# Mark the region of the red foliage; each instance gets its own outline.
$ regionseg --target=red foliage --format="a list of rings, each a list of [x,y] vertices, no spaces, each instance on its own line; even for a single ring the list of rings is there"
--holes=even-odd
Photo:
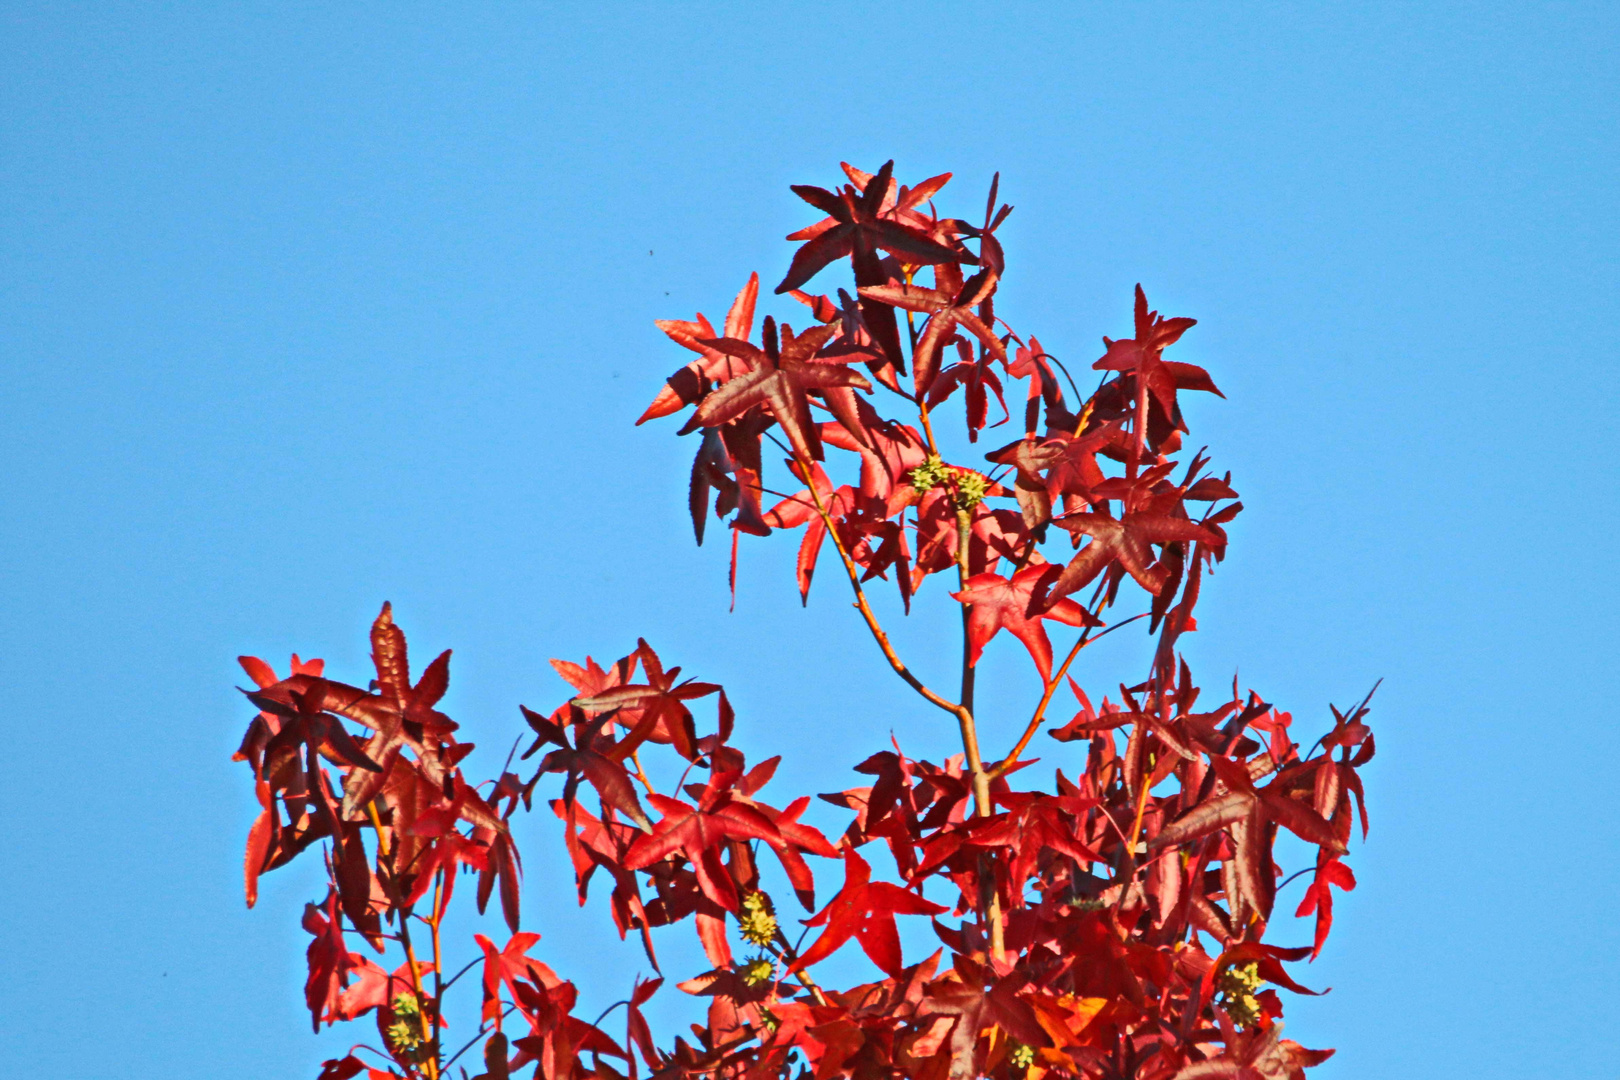
[[[547,714],[522,709],[536,737],[523,759],[549,747],[532,775],[468,781],[456,724],[435,708],[449,685],[448,651],[412,682],[405,638],[385,605],[371,632],[376,678],[369,690],[325,679],[321,662],[294,660],[285,680],[256,658],[243,658],[257,709],[236,758],[250,763],[262,811],[249,832],[244,878],[250,907],[261,876],[321,842],[330,884],[323,902],[307,905],[308,1004],[315,1027],[374,1014],[381,1044],[326,1063],[322,1078],[467,1075],[463,1055],[481,1046],[484,1078],[504,1078],[527,1066],[548,1080],[686,1076],[1041,1080],[1045,1078],[1293,1078],[1329,1055],[1281,1038],[1282,998],[1262,984],[1306,994],[1284,965],[1320,953],[1333,923],[1333,890],[1356,887],[1345,858],[1356,814],[1367,831],[1359,769],[1375,752],[1364,699],[1301,757],[1290,717],[1251,692],[1206,705],[1177,647],[1241,504],[1200,452],[1182,465],[1182,391],[1219,392],[1204,370],[1163,357],[1194,320],[1158,316],[1137,287],[1133,338],[1105,342],[1100,387],[1086,400],[1066,399],[1055,359],[995,315],[995,295],[1005,268],[993,185],[982,227],[937,215],[931,201],[949,175],[908,188],[893,181],[891,162],[873,175],[847,166],[843,189],[793,188],[828,217],[790,236],[803,241],[780,288],[806,304],[816,325],[798,333],[766,316],[758,345],[751,342],[759,278],[751,277],[717,335],[707,318],[658,325],[699,358],[673,374],[641,420],[693,409],[683,430],[703,430],[688,498],[699,543],[711,505],[738,537],[804,528],[797,573],[802,594],[830,538],[867,628],[894,671],[959,729],[964,752],[937,764],[883,749],[855,767],[874,782],[821,797],[854,815],[836,843],[802,821],[807,795],[779,809],[759,798],[779,759],[750,767],[731,741],[734,712],[720,687],[679,677],[645,642],[611,666],[553,661],[577,694]],[[693,1041],[657,1042],[641,1010],[663,979],[629,987],[623,1041],[573,1015],[577,989],[534,956],[540,936],[519,930],[520,865],[511,818],[551,773],[581,904],[598,869],[611,880],[611,912],[621,938],[635,929],[654,969],[653,929],[690,920],[713,968],[678,985],[711,1003]],[[1010,781],[1078,652],[1099,637],[1143,618],[1155,642],[1145,674],[1096,707],[1070,678],[1079,711],[1050,735],[1085,747],[1078,780],[1057,773],[1054,791],[1015,790]],[[892,574],[905,605],[932,574],[955,569],[948,605],[963,625],[962,691],[954,700],[930,688],[898,657],[866,597],[866,583]],[[475,873],[480,912],[498,889],[509,936],[503,945],[479,933],[465,951],[482,967],[478,1025],[459,1052],[444,1043],[448,948],[439,931],[460,871]],[[1036,704],[1023,739],[1002,759],[984,761],[974,718],[975,666],[1001,628],[1018,638],[1036,662]],[[944,462],[935,439],[936,410],[961,390],[970,440],[989,423],[988,396],[1028,378],[1023,437],[986,455],[992,474]],[[1312,945],[1289,949],[1266,942],[1282,874],[1272,857],[1281,828],[1318,852],[1296,914],[1316,917]],[[843,887],[804,924],[820,934],[803,950],[784,931],[756,859],[768,847],[807,912],[816,909],[812,856],[843,861]],[[882,980],[841,990],[817,981],[818,965],[854,944],[881,970]],[[907,966],[896,919],[928,916],[943,948]],[[803,490],[763,512],[765,437]],[[824,269],[849,259],[854,282],[833,298],[798,291]],[[882,838],[898,878],[880,882],[859,849]],[[1080,629],[1056,672],[1047,622]],[[862,363],[914,427],[879,414]],[[1145,594],[1140,614],[1112,619],[1129,585]],[[349,949],[345,932],[396,960],[383,966]],[[858,484],[837,485],[822,464],[858,467]],[[680,776],[657,785],[643,758]],[[713,726],[692,710],[713,697]]]

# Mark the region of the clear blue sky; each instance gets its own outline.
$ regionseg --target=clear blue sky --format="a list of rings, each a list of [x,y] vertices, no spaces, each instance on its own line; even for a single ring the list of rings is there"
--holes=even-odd
[[[682,355],[651,320],[720,314],[750,270],[774,284],[793,250],[780,237],[814,218],[786,185],[837,181],[837,163],[897,160],[904,179],[955,170],[945,203],[974,214],[993,170],[1012,204],[1003,312],[1080,366],[1128,327],[1133,282],[1167,312],[1200,318],[1180,357],[1209,367],[1229,399],[1198,401],[1191,421],[1247,504],[1187,647],[1208,686],[1241,676],[1310,727],[1383,676],[1369,785],[1374,828],[1327,954],[1302,977],[1334,993],[1290,1006],[1290,1035],[1341,1051],[1316,1077],[1612,1077],[1617,984],[1614,645],[1616,215],[1620,21],[1614,5],[1188,5],[680,6],[12,4],[0,16],[0,693],[6,766],[0,786],[0,1059],[16,1077],[304,1076],[347,1041],[310,1035],[301,1000],[301,905],[319,886],[305,869],[273,873],[254,912],[240,898],[241,843],[254,808],[245,768],[228,761],[245,720],[236,654],[326,656],[335,675],[365,681],[367,622],[389,598],[420,654],[455,647],[450,710],[492,756],[519,730],[518,702],[549,707],[564,695],[547,657],[617,656],[645,634],[673,661],[729,686],[751,757],[796,750],[778,785],[825,792],[893,730],[914,755],[948,754],[953,735],[883,670],[827,572],[801,611],[786,537],[746,552],[736,613],[727,614],[724,543],[694,548],[683,513],[689,442],[631,422]],[[643,962],[573,907],[551,824],[537,814],[527,832],[527,924],[545,935],[541,954],[607,1002]],[[1012,702],[986,724],[1006,738],[1023,708],[1022,657],[1001,648],[985,678]],[[1140,665],[1139,638],[1082,664],[1082,681],[1101,690]],[[919,624],[901,636],[922,657],[948,640]]]

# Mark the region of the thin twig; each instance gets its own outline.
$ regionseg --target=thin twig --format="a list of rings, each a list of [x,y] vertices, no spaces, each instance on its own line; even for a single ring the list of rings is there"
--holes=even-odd
[[[478,1031],[474,1033],[472,1038],[444,1063],[444,1068],[448,1069],[453,1063],[493,1028],[481,1025]],[[516,1005],[508,1005],[502,1014],[500,1019],[503,1019],[516,1009]]]
[[[503,776],[509,769],[517,749],[523,738],[521,733],[515,740],[503,766],[502,771]]]
[[[646,773],[644,768],[639,758],[639,746],[636,750],[632,751],[631,758],[634,762],[637,770],[635,774],[636,778],[641,782],[649,795],[656,794],[652,784]]]
[[[444,984],[443,990],[448,991],[462,975],[466,974],[471,969],[485,960],[485,956],[482,955],[469,962]]]
[[[1151,613],[1142,613],[1109,627],[1091,639],[1087,635],[1092,627],[1086,628],[1046,687],[1043,697],[1020,740],[1004,759],[989,771],[992,779],[1005,775],[1017,761],[1044,720],[1045,713],[1058,685],[1080,651],[1089,644],[1099,640],[1115,630],[1146,617]]]
[[[620,999],[604,1009],[592,1023],[592,1027],[599,1027],[602,1021],[615,1009],[622,1005],[628,1007],[630,1003],[628,999]]]
[[[442,959],[440,926],[443,918],[442,901],[445,872],[441,866],[435,876],[432,912],[434,917],[430,921],[434,971],[434,1007],[431,1019],[432,1033],[431,1045],[436,1056],[438,1052],[444,989],[442,978]]]
[[[1311,873],[1318,868],[1311,866],[1295,872],[1294,874],[1290,875],[1275,887],[1275,891],[1279,892],[1290,883],[1297,878],[1307,873]]]
[[[986,818],[992,815],[990,779],[984,769],[978,743],[973,707],[976,674],[971,639],[971,603],[962,603],[962,641],[961,707],[958,714],[961,738],[972,776],[976,817]],[[996,890],[994,873],[985,874],[981,865],[981,883],[988,882],[988,895],[984,897],[985,918],[990,930],[991,955],[999,963],[1005,956],[1004,930],[999,894]],[[958,504],[956,509],[957,527],[957,564],[960,588],[965,591],[970,576],[971,510]],[[986,854],[983,859],[994,858]]]
[[[1114,819],[1112,814],[1105,805],[1099,803],[1096,808],[1101,811],[1106,819],[1120,838],[1123,844],[1126,841],[1125,833]]]
[[[779,959],[785,961],[789,968],[798,962],[799,956],[796,947],[790,944],[779,926],[776,931],[779,948],[770,950]],[[829,1004],[820,987],[809,975],[807,971],[801,969],[792,972],[799,982],[808,990],[820,1005],[825,1006]],[[799,940],[803,941],[803,934]]]
[[[885,658],[896,673],[921,696],[942,710],[960,716],[961,707],[931,690],[916,677],[899,657],[870,607],[861,584],[858,570],[811,480],[813,473],[800,463],[816,509],[843,563],[855,595],[855,603]]]
[[[765,437],[769,439],[784,453],[791,457],[794,456],[794,451],[786,445],[771,432],[764,432]]]

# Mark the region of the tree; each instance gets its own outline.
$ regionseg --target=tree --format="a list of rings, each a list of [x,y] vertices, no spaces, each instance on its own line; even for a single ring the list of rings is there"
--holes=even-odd
[[[481,1049],[482,1077],[501,1079],[530,1066],[546,1080],[656,1076],[923,1078],[1289,1078],[1329,1056],[1281,1037],[1282,990],[1306,994],[1285,965],[1320,953],[1333,923],[1333,890],[1356,886],[1345,857],[1355,822],[1368,829],[1359,770],[1375,752],[1364,698],[1301,755],[1290,718],[1253,691],[1207,700],[1177,647],[1241,508],[1230,479],[1184,448],[1183,392],[1220,393],[1204,369],[1164,357],[1195,320],[1159,316],[1136,287],[1133,337],[1105,342],[1099,386],[1086,398],[1056,359],[995,315],[1005,256],[995,233],[1008,214],[993,182],[981,224],[937,215],[932,202],[950,174],[903,187],[887,164],[873,175],[845,165],[846,185],[792,189],[826,217],[789,236],[801,243],[778,290],[806,306],[805,330],[765,317],[754,339],[757,274],[741,290],[719,332],[703,317],[658,325],[697,357],[672,375],[638,423],[690,410],[681,433],[699,433],[688,498],[698,543],[711,510],[730,526],[733,575],[741,536],[801,531],[797,577],[804,598],[829,540],[870,637],[895,673],[958,728],[963,752],[935,763],[882,747],[854,766],[870,783],[820,797],[852,815],[836,840],[802,821],[811,799],[764,795],[779,758],[750,765],[731,743],[735,716],[721,687],[680,677],[645,641],[613,664],[552,662],[575,692],[548,713],[523,708],[538,765],[472,783],[454,722],[436,709],[449,683],[448,651],[412,678],[405,637],[385,604],[370,633],[376,677],[369,688],[337,682],[295,655],[285,679],[257,658],[243,658],[257,709],[236,758],[250,763],[262,811],[248,835],[244,885],[251,907],[258,878],[319,844],[330,881],[324,899],[307,905],[308,1004],[314,1026],[374,1017],[379,1042],[326,1063],[321,1078],[467,1075],[466,1054]],[[580,904],[597,878],[621,939],[634,931],[656,971],[654,929],[689,922],[712,967],[677,984],[711,1003],[692,1040],[655,1041],[642,1011],[663,975],[627,989],[622,1037],[573,1015],[576,987],[533,954],[540,936],[519,929],[520,866],[513,818],[543,784],[562,826]],[[892,582],[907,612],[928,578],[944,572],[955,582],[933,600],[963,627],[959,687],[927,686],[892,645],[867,595],[874,581]],[[1002,629],[1029,651],[1034,667],[1029,725],[1005,755],[985,758],[975,723],[975,667]],[[1136,623],[1150,634],[1146,666],[1095,705],[1067,673],[1086,646]],[[945,461],[935,434],[942,407],[958,398],[970,440],[1011,421],[1006,385],[1026,381],[1021,435],[984,456],[989,471]],[[1078,711],[1048,734],[1083,751],[1074,780],[1058,769],[1051,791],[1015,786],[1026,752],[1065,683]],[[507,941],[476,935],[456,976],[440,929],[462,872],[474,874],[480,913],[498,891]],[[1296,914],[1315,917],[1314,942],[1291,949],[1265,940],[1280,891],[1308,873]],[[476,967],[482,991],[476,1031],[459,1049],[444,1042],[447,993]],[[857,947],[884,978],[842,990],[817,981],[823,960]],[[777,897],[762,888],[761,861],[778,863],[814,937],[788,935]],[[1272,855],[1282,829],[1316,850],[1312,866],[1284,880]],[[942,947],[906,962],[896,922],[927,917]],[[765,509],[767,449],[802,489]],[[854,282],[832,296],[801,289],[847,259]],[[879,840],[892,858],[895,881],[878,880],[865,850]],[[811,858],[839,887],[819,909]],[[1055,671],[1051,631],[1077,631]]]

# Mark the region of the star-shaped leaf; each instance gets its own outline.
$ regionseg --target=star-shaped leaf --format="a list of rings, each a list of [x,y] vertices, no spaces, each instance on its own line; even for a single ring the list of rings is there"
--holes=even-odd
[[[308,975],[305,991],[306,1002],[311,1012],[313,1028],[318,1032],[320,1020],[325,1019],[330,1023],[341,1017],[340,1010],[341,998],[350,972],[362,965],[363,958],[348,951],[344,942],[337,890],[331,889],[322,905],[307,904],[302,924],[305,930],[315,937],[307,949]]]
[[[1104,337],[1105,355],[1094,363],[1093,369],[1131,373],[1135,376],[1161,410],[1164,418],[1172,425],[1179,424],[1176,395],[1179,388],[1206,391],[1224,397],[1204,369],[1194,365],[1162,360],[1162,350],[1178,340],[1186,330],[1196,324],[1196,320],[1183,317],[1167,319],[1148,309],[1144,293],[1139,283],[1135,289],[1134,339],[1112,340]]]
[[[1332,926],[1333,918],[1333,901],[1331,887],[1336,886],[1346,891],[1355,890],[1356,880],[1349,867],[1341,862],[1336,855],[1319,850],[1317,869],[1313,880],[1295,913],[1297,918],[1316,913],[1316,920],[1313,947],[1311,956],[1313,960],[1319,955]]]
[[[602,713],[617,709],[638,714],[618,716],[618,722],[630,727],[629,733],[616,744],[609,756],[616,762],[625,761],[645,740],[669,744],[690,761],[697,756],[695,729],[691,715],[683,702],[715,693],[720,689],[717,685],[688,680],[677,685],[679,666],[665,672],[657,656],[645,641],[640,640],[637,652],[647,676],[647,683],[617,686],[589,696],[576,697],[569,703],[589,713]]]
[[[800,971],[828,957],[854,936],[868,957],[887,974],[898,978],[903,968],[901,949],[894,917],[899,914],[937,915],[946,909],[896,885],[871,881],[871,868],[853,848],[845,848],[845,885],[822,911],[806,922],[809,927],[825,926],[823,933],[790,967],[789,971]]]
[[[611,806],[647,831],[651,825],[640,805],[626,768],[612,754],[611,744],[608,753],[598,751],[595,746],[603,726],[611,722],[611,715],[605,714],[592,723],[576,726],[578,748],[569,744],[565,728],[558,717],[546,718],[520,705],[520,709],[537,736],[535,743],[522,755],[525,760],[543,745],[553,743],[559,747],[542,758],[539,775],[557,771],[567,775],[562,799],[572,802],[580,778],[588,779],[604,804]],[[575,707],[565,706],[561,712]]]
[[[885,207],[885,196],[891,192],[893,163],[891,159],[860,191],[848,184],[838,194],[811,185],[792,185],[794,193],[829,216],[825,220],[791,235],[790,239],[806,239],[806,243],[796,252],[787,275],[775,290],[779,295],[800,288],[825,266],[862,250],[873,252],[880,249],[919,265],[978,261],[965,249],[946,247],[915,227],[884,215],[894,211],[894,206]],[[935,178],[938,186],[920,185],[907,201],[915,206],[949,180],[949,174]]]
[[[829,392],[848,387],[871,390],[871,383],[863,376],[841,364],[817,359],[815,354],[836,332],[832,326],[815,326],[796,337],[785,323],[778,343],[775,321],[766,317],[763,349],[733,338],[712,339],[704,342],[717,350],[745,360],[752,370],[724,384],[704,398],[683,431],[717,426],[737,418],[757,405],[765,405],[784,430],[796,453],[806,459],[821,460],[823,455],[818,433],[810,413],[808,394],[821,393],[836,416],[842,410]],[[849,428],[858,428],[859,420],[852,414],[838,417]]]
[[[977,259],[963,248],[946,246],[913,225],[884,214],[897,212],[900,205],[885,209],[891,191],[893,164],[890,160],[859,189],[848,184],[837,194],[818,187],[797,185],[791,190],[830,217],[788,237],[807,241],[795,254],[787,275],[775,291],[780,294],[798,289],[830,262],[851,257],[856,287],[883,285],[888,278],[877,251],[884,250],[916,265],[976,263]],[[897,370],[904,372],[904,361],[894,309],[877,300],[862,298],[860,308],[869,333]],[[916,202],[923,201],[931,181],[917,187]],[[934,179],[942,186],[948,176]]]
[[[689,860],[705,896],[728,911],[740,911],[736,886],[720,861],[718,848],[729,839],[765,841],[774,846],[784,842],[780,832],[762,812],[718,789],[711,779],[710,789],[698,807],[667,797],[650,793],[647,800],[663,815],[651,834],[638,838],[626,854],[623,865],[630,870],[643,869],[675,852]]]
[[[755,306],[759,288],[758,274],[754,273],[731,305],[722,334],[716,334],[706,317],[699,313],[695,321],[659,320],[655,324],[678,344],[700,354],[701,358],[672,374],[636,423],[671,414],[699,399],[708,385],[722,383],[746,371],[747,367],[736,358],[702,343],[721,336],[746,341],[751,335]]]
[[[796,563],[796,575],[802,602],[806,604],[820,550],[826,535],[826,524],[816,507],[816,498],[835,522],[852,511],[856,495],[855,490],[847,485],[834,489],[822,468],[816,464],[811,475],[815,488],[814,498],[808,488],[782,501],[765,514],[765,522],[773,528],[790,529],[805,524],[806,530],[800,546]],[[795,473],[799,473],[796,463],[789,463]]]
[[[998,280],[994,272],[985,268],[964,283],[954,263],[936,267],[937,288],[930,289],[908,284],[864,286],[859,289],[861,297],[907,310],[928,314],[930,318],[913,352],[913,384],[919,396],[927,394],[934,383],[944,345],[952,338],[959,326],[973,334],[999,361],[1007,361],[1005,346],[973,310],[993,294]]]
[[[1148,592],[1157,595],[1168,582],[1169,569],[1155,564],[1150,545],[1182,541],[1200,541],[1213,544],[1221,543],[1222,537],[1210,527],[1168,514],[1128,513],[1120,520],[1103,513],[1077,513],[1055,518],[1054,523],[1074,534],[1088,536],[1092,540],[1067,564],[1051,586],[1046,603],[1068,595],[1090,583],[1100,573],[1116,561]]]
[[[966,580],[964,590],[950,595],[969,606],[967,632],[971,649],[970,664],[977,664],[985,645],[1002,629],[1006,629],[1021,641],[1029,652],[1044,683],[1051,679],[1052,647],[1041,620],[1052,619],[1076,627],[1103,625],[1100,621],[1073,600],[1060,599],[1044,610],[1034,611],[1034,594],[1043,578],[1055,577],[1059,569],[1049,564],[1027,566],[1009,580],[996,573],[979,574]]]
[[[482,934],[475,934],[474,939],[483,951],[485,957],[482,975],[484,995],[482,1022],[498,1024],[502,1013],[501,989],[503,984],[516,996],[515,981],[525,977],[536,986],[548,989],[558,986],[563,982],[549,966],[527,955],[529,951],[540,939],[540,935],[532,932],[513,933],[504,948],[497,949],[492,941]]]

